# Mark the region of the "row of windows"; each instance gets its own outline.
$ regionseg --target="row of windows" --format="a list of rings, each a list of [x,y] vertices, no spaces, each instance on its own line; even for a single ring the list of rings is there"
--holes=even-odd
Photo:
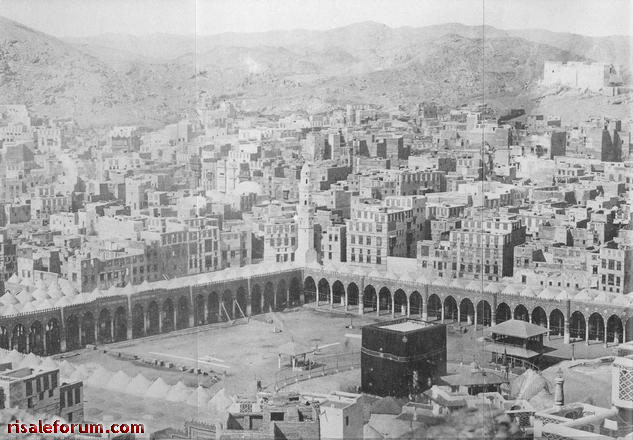
[[[357,256],[353,253],[352,252],[350,259],[351,262],[355,262],[357,261],[361,263],[365,262],[368,263],[372,263],[372,259],[371,255],[368,255],[364,258],[363,254],[358,254],[358,256]],[[382,258],[381,260],[381,256],[376,256],[374,259],[375,264],[381,264]]]
[[[497,235],[492,235],[484,232],[482,233],[469,233],[452,230],[451,233],[451,242],[461,242],[462,244],[469,245],[481,244],[483,241],[486,246],[497,246],[500,244],[506,244],[510,242],[510,238],[509,235],[505,235],[501,236]],[[498,239],[502,238],[502,240]]]
[[[351,254],[352,256],[356,254],[356,250],[355,248],[351,248]],[[381,249],[377,249],[376,251],[376,255],[379,256],[381,256]],[[369,257],[371,254],[371,249],[367,249],[366,252],[366,253]],[[360,248],[357,250],[360,252],[357,252],[361,255],[363,254],[363,250],[364,249]]]
[[[289,253],[286,253],[282,254],[277,254],[276,257],[276,262],[286,262],[290,260],[291,261],[295,261],[295,254],[293,253],[287,254]]]
[[[382,223],[374,223],[354,222],[350,222],[350,231],[365,232],[383,232],[383,227]]]
[[[62,408],[76,404],[79,404],[81,401],[80,388],[78,387],[68,389],[63,391],[65,392],[60,392],[60,405]]]
[[[351,233],[350,238],[350,243],[355,245],[357,241],[359,245],[371,245],[372,243],[372,237],[370,236],[366,236],[364,240],[364,236],[360,235],[357,236]],[[381,247],[382,245],[382,237],[376,237],[376,243],[375,241],[376,246]]]
[[[266,226],[266,233],[269,234],[276,233],[274,234],[279,234],[294,233],[296,229],[294,224],[290,224],[288,225],[279,225],[269,226],[271,225]]]
[[[461,272],[480,273],[482,268],[482,264],[473,264],[471,263],[467,264],[461,263],[463,264],[459,264],[459,271]],[[484,273],[488,274],[489,273],[498,274],[499,270],[499,266],[496,262],[492,267],[488,264],[483,265]],[[442,269],[447,270],[449,269],[449,262],[441,262],[433,261],[433,269],[442,270]],[[451,270],[456,271],[458,270],[458,265],[454,261],[451,265]],[[422,267],[425,268],[429,267],[429,263],[423,259],[422,263]]]
[[[290,242],[290,246],[295,246],[296,241],[296,237],[290,237],[290,240],[288,237],[284,237],[282,241],[282,238],[278,238],[276,239],[272,238],[269,240],[269,244],[271,247],[288,246]]]
[[[609,274],[607,275],[603,274],[601,277],[602,284],[605,285],[609,285],[614,286],[612,285],[620,286],[621,282],[621,277],[619,276],[614,276],[613,274]]]
[[[35,407],[34,402],[34,397],[28,397],[27,402],[28,409],[29,408],[33,408]],[[45,392],[40,392],[38,396],[38,400],[43,400],[45,396]],[[54,394],[54,390],[50,389],[48,392],[48,398],[52,398]]]
[[[32,380],[28,380],[25,382],[26,388],[26,395],[29,396],[33,394],[33,382],[35,382],[36,388],[36,392],[39,393],[50,388],[51,390],[57,387],[57,375],[54,373],[41,375]]]
[[[621,271],[622,269],[622,263],[623,262],[610,259],[602,259],[601,263],[601,267],[604,269]]]

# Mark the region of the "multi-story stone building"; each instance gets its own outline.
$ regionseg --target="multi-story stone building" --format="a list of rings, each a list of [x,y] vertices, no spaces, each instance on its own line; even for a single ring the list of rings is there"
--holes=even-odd
[[[419,268],[431,272],[438,277],[457,278],[465,277],[478,279],[497,280],[505,276],[512,276],[514,255],[514,247],[525,242],[525,227],[521,225],[521,221],[515,217],[483,219],[464,219],[462,223],[462,229],[450,231],[449,241],[435,242],[426,240],[418,242],[418,251],[417,256]]]
[[[295,261],[295,252],[297,249],[297,236],[298,230],[296,221],[291,217],[281,216],[279,217],[271,217],[262,222],[259,227],[264,240],[264,248],[263,255],[264,261],[275,262],[282,262]]]
[[[600,247],[600,264],[598,268],[598,287],[600,290],[617,293],[626,294],[633,291],[633,246],[627,243],[619,242],[612,240]]]
[[[252,228],[241,222],[224,222],[223,229],[220,233],[221,259],[223,267],[242,267],[252,262]]]
[[[370,264],[386,266],[387,256],[407,257],[407,233],[414,221],[412,209],[386,206],[382,201],[370,198],[354,197],[352,201],[351,218],[346,220],[347,230],[347,261],[351,263]]]
[[[1,408],[19,408],[35,414],[45,414],[58,415],[68,422],[82,422],[84,417],[83,402],[83,385],[82,381],[61,382],[59,370],[37,370],[30,368],[23,368],[13,369],[11,363],[0,365],[0,387],[3,391],[4,399],[0,402]]]
[[[3,227],[0,231],[0,282],[8,280],[17,270],[16,246],[12,239],[9,236],[8,231]]]
[[[346,249],[347,245],[346,228],[346,224],[333,224],[328,226],[325,230],[323,230],[321,242],[321,252],[323,263],[331,262],[334,263],[347,261],[347,253]]]

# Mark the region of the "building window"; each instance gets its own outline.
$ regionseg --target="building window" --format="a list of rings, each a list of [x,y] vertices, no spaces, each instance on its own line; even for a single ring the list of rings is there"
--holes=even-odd
[[[270,415],[270,420],[273,421],[284,421],[284,413],[282,412],[271,412]]]

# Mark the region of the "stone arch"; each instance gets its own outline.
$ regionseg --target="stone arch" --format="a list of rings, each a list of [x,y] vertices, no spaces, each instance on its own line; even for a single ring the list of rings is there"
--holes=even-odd
[[[605,322],[603,317],[599,313],[595,312],[589,316],[587,323],[587,327],[588,335],[589,340],[605,341],[605,336],[604,332],[605,328]]]
[[[344,304],[345,298],[345,288],[342,282],[337,279],[332,285],[332,301],[334,306],[338,305],[340,306]]]
[[[443,309],[444,307],[444,319],[446,320],[457,321],[458,315],[458,308],[456,300],[453,296],[449,295],[444,300]]]
[[[301,284],[298,278],[294,277],[291,280],[289,289],[290,293],[290,306],[295,306],[301,304]]]
[[[282,310],[288,307],[287,300],[287,284],[285,279],[281,279],[277,284],[276,295],[276,307],[278,310]]]
[[[423,299],[421,294],[417,291],[413,291],[410,295],[409,299],[410,309],[410,316],[416,315],[421,316],[423,312]]]
[[[112,323],[110,310],[104,307],[99,314],[98,321],[98,329],[99,329],[97,337],[100,342],[110,342],[112,336],[111,329]]]
[[[198,326],[206,324],[206,315],[205,311],[206,309],[205,298],[203,294],[199,294],[195,296],[194,311],[194,325]]]
[[[160,333],[160,312],[157,301],[151,301],[148,307],[148,313],[147,311],[148,318],[147,335],[153,335]]]
[[[624,342],[628,342],[633,341],[633,317],[629,317],[626,322],[625,327],[625,337],[626,341]]]
[[[398,289],[394,292],[393,301],[394,313],[399,315],[404,316],[408,315],[407,304],[408,302],[406,293],[402,289]]]
[[[510,308],[506,303],[502,302],[497,306],[496,313],[496,324],[499,324],[506,321],[511,319],[512,317],[512,313]]]
[[[236,292],[236,309],[237,307],[236,314],[240,317],[245,317],[247,313],[248,296],[244,287],[245,286],[239,286]]]
[[[558,335],[563,337],[564,333],[565,323],[565,318],[563,313],[559,309],[555,309],[550,312],[549,318],[549,327],[550,333],[549,331],[550,336]]]
[[[127,311],[125,307],[119,306],[115,311],[113,322],[114,328],[114,342],[122,341],[127,339]]]
[[[514,319],[529,322],[529,313],[527,309],[523,304],[520,304],[515,307],[514,314]]]
[[[330,289],[330,285],[326,278],[322,278],[319,280],[318,287],[318,301],[321,302],[325,302],[329,303]]]
[[[382,311],[386,310],[389,314],[391,311],[392,303],[391,294],[390,290],[386,287],[380,289],[378,296],[378,307],[377,314],[380,315]]]
[[[274,310],[274,298],[275,294],[274,290],[274,286],[272,282],[268,281],[264,286],[263,305],[262,309],[264,313],[270,312],[270,311]]]
[[[251,290],[251,314],[254,315],[262,313],[261,307],[262,301],[262,294],[260,286],[257,284],[253,284]]]
[[[145,317],[143,307],[140,303],[136,303],[132,309],[132,338],[137,338],[141,337],[145,335]]]
[[[2,326],[0,326],[0,348],[8,350],[10,348],[9,345],[9,337],[8,332],[6,327]]]
[[[477,325],[488,326],[492,326],[492,309],[490,303],[486,300],[480,300],[477,304]]]
[[[177,320],[176,325],[176,330],[184,329],[189,327],[189,298],[185,296],[181,296],[178,298],[176,320]]]
[[[49,355],[56,354],[61,352],[61,326],[59,322],[56,318],[51,318],[46,325],[45,329],[46,337],[46,354]]]
[[[29,329],[28,336],[28,341],[29,351],[37,355],[45,355],[45,348],[43,342],[43,338],[44,334],[43,327],[40,321],[34,321],[31,325]]]
[[[11,349],[16,350],[21,353],[26,353],[27,347],[27,332],[24,326],[20,322],[13,327],[11,340],[12,344]]]
[[[428,319],[432,318],[436,320],[441,319],[442,313],[442,302],[438,295],[434,294],[431,294],[428,299]]]
[[[231,291],[227,289],[222,295],[221,301],[220,314],[222,321],[232,320],[234,316],[233,311],[233,295]]]
[[[374,312],[377,308],[378,301],[377,300],[377,294],[375,288],[370,284],[365,287],[363,294],[363,306],[364,310],[369,308]]]
[[[173,302],[171,298],[166,298],[163,302],[161,309],[162,317],[161,319],[162,323],[162,332],[170,332],[174,330],[174,307]]]
[[[219,321],[219,296],[217,292],[213,291],[209,293],[207,300],[208,307],[208,311],[207,322],[210,323],[215,323]]]
[[[72,314],[66,318],[66,322],[65,326],[66,330],[66,348],[68,351],[77,349],[81,347],[80,336],[80,324],[78,316],[74,314]]]
[[[95,318],[91,312],[85,312],[82,318],[81,333],[82,331],[82,341],[84,345],[90,344],[94,344],[96,342],[95,325]]]
[[[317,289],[315,281],[312,277],[309,276],[305,278],[303,287],[304,299],[305,303],[310,303],[316,301],[317,295]]]
[[[348,305],[353,306],[358,306],[359,302],[359,289],[356,283],[352,282],[348,285],[347,290],[347,297]]]
[[[467,298],[463,298],[459,305],[460,311],[460,322],[464,322],[470,325],[474,323],[474,315],[475,311],[474,306],[471,300]]]
[[[579,339],[584,340],[586,337],[586,321],[584,315],[580,311],[576,311],[571,314],[569,325],[570,337],[574,339]]]
[[[623,325],[622,321],[619,316],[613,314],[608,318],[607,323],[607,342],[616,342],[620,343],[623,339]]]
[[[533,309],[531,319],[533,324],[539,325],[547,328],[548,326],[548,322],[547,315],[545,311],[542,307],[538,306]]]

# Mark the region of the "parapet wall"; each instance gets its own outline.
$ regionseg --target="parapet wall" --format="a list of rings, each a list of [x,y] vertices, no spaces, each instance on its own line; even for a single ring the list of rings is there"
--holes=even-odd
[[[571,87],[598,91],[609,85],[611,74],[613,70],[613,66],[607,64],[601,63],[569,62],[558,62],[546,61],[544,65],[544,71],[543,84],[548,86],[563,85]]]

